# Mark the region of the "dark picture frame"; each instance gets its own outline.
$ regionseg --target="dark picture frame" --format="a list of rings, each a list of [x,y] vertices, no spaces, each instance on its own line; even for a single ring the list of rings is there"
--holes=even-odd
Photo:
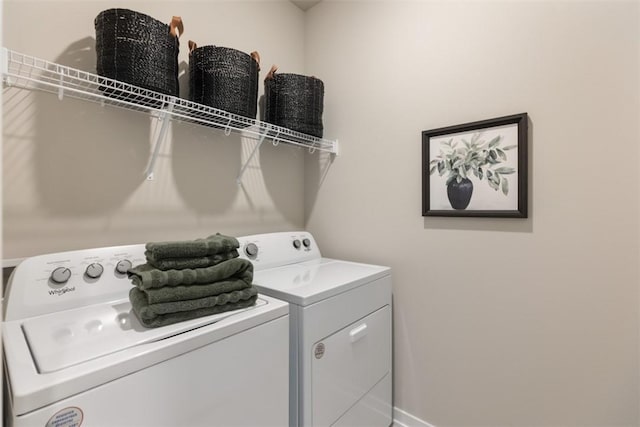
[[[528,218],[527,193],[528,171],[528,113],[522,113],[513,115],[423,131],[422,136],[422,216],[477,217],[501,217]]]

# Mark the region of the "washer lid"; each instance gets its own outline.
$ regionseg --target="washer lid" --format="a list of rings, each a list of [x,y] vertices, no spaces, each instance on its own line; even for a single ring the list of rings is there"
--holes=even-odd
[[[254,285],[263,293],[297,305],[306,306],[362,285],[379,278],[390,275],[392,270],[388,267],[344,261],[324,258],[254,272]]]
[[[28,319],[22,322],[22,329],[39,373],[50,373],[132,347],[161,340],[214,323],[237,314],[267,304],[263,299],[258,298],[255,305],[248,308],[221,313],[157,328],[147,328],[142,326],[133,312],[128,299],[111,304],[104,304],[84,307],[46,315]]]

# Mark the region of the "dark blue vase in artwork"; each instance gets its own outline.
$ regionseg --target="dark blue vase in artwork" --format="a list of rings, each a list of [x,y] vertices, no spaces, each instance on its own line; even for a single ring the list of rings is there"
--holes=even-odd
[[[459,182],[455,179],[448,184],[447,188],[447,192],[448,198],[452,207],[457,210],[461,210],[465,209],[469,205],[473,190],[473,184],[469,179],[465,178]]]

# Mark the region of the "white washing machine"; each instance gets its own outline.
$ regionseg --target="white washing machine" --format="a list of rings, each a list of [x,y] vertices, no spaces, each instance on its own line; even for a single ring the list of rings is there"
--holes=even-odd
[[[260,292],[290,302],[290,426],[359,426],[368,427],[389,426],[392,422],[392,331],[391,270],[387,267],[323,258],[311,234],[304,232],[284,232],[241,237],[242,256],[251,260],[256,267],[254,281]]]
[[[144,244],[52,254],[25,259],[15,270],[8,284],[3,331],[5,379],[5,426],[85,427],[98,426],[282,426],[288,423],[289,318],[288,303],[260,294],[256,306],[151,329],[144,328],[130,310],[128,293],[132,285],[124,273],[131,265],[144,262]]]

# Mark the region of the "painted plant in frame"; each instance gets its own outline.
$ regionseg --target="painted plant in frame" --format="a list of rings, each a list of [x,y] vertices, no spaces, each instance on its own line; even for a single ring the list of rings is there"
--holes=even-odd
[[[440,195],[440,209],[464,210],[468,208],[483,209],[498,209],[511,203],[513,199],[512,178],[517,175],[517,134],[515,126],[501,126],[477,131],[431,138],[431,160],[429,164],[429,174],[437,179],[431,180],[432,194]],[[487,185],[481,186],[482,181]],[[446,201],[444,195],[446,189]]]

